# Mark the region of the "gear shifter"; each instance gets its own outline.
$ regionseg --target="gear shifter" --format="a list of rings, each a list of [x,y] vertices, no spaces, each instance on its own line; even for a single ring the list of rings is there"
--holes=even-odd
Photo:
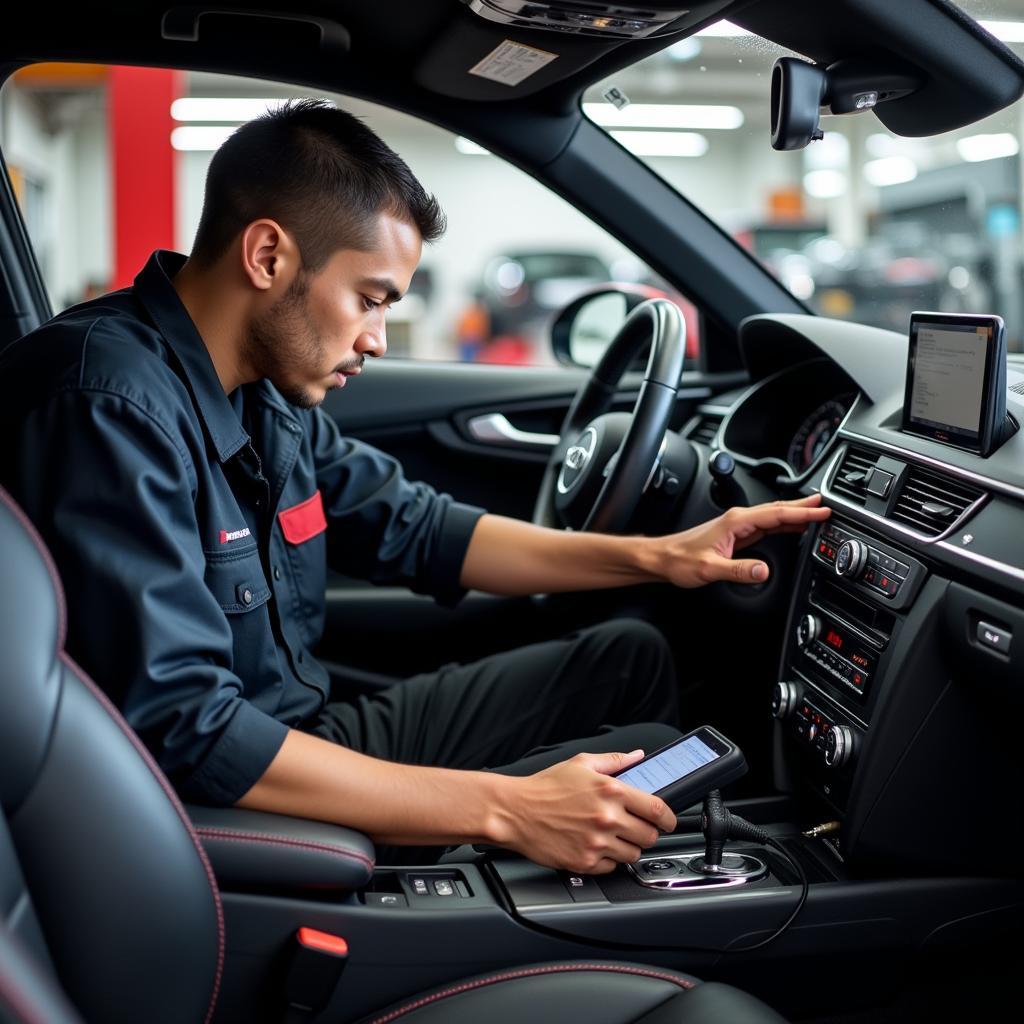
[[[712,790],[705,796],[700,821],[700,828],[705,837],[705,854],[694,859],[689,864],[690,870],[707,875],[745,876],[760,870],[762,866],[760,862],[743,854],[723,853],[724,843],[730,839],[769,843],[770,837],[766,831],[733,814],[725,807],[718,790]]]

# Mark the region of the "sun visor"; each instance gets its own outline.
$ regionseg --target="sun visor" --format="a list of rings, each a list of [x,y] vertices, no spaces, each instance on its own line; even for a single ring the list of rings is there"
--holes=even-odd
[[[877,105],[873,112],[888,129],[902,136],[931,136],[973,123],[1008,106],[1024,93],[1024,65],[1010,50],[948,0],[776,0],[761,0],[729,14],[736,24],[826,66],[844,59],[866,58],[921,80],[920,86],[907,96]]]

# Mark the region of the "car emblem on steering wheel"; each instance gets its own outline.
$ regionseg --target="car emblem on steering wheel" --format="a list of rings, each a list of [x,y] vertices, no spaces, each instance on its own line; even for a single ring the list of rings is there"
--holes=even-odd
[[[565,463],[568,468],[575,470],[581,469],[588,460],[590,456],[590,451],[582,446],[573,446],[568,449],[565,458]]]

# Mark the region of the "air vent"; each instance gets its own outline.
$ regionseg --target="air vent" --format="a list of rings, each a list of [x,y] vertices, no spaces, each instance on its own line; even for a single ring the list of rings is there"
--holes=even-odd
[[[973,504],[983,497],[986,492],[945,475],[912,467],[908,471],[891,517],[907,524],[923,536],[934,537],[945,532],[956,523]]]
[[[687,432],[686,437],[691,440],[709,447],[713,445],[724,416],[701,412]]]
[[[861,448],[849,446],[829,486],[831,490],[862,506],[866,503],[866,480],[870,471],[878,461],[878,454]]]

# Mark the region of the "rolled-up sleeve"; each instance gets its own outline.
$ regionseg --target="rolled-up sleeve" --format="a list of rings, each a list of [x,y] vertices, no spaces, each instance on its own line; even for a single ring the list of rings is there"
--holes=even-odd
[[[16,494],[50,545],[61,570],[70,611],[68,649],[116,702],[182,794],[189,800],[226,805],[233,804],[262,776],[284,740],[288,727],[246,699],[244,682],[233,672],[232,632],[223,610],[204,582],[205,557],[195,512],[196,475],[191,458],[167,426],[131,397],[96,389],[74,389],[62,392],[32,412],[23,425]]]
[[[311,417],[312,440],[318,486],[323,496],[328,526],[327,548],[329,565],[339,572],[376,583],[401,583],[418,592],[430,594],[440,603],[453,606],[466,592],[459,581],[466,552],[482,509],[458,502],[424,483],[407,481],[397,460],[364,443],[341,436],[333,421],[319,409]]]

